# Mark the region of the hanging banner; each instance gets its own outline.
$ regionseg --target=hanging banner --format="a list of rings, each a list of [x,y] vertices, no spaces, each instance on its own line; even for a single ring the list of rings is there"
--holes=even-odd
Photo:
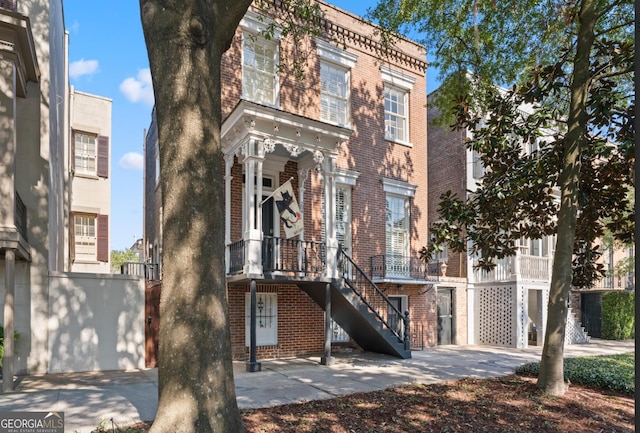
[[[291,180],[289,180],[277,190],[273,197],[279,213],[280,219],[282,221],[286,239],[290,238],[299,234],[303,231],[303,221],[297,201],[293,193],[293,189],[291,184]]]

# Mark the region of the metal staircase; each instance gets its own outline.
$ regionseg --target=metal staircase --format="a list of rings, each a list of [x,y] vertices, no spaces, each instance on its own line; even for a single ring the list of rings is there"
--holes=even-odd
[[[342,327],[364,350],[388,354],[406,359],[411,357],[409,323],[408,312],[402,312],[395,307],[384,293],[341,248],[340,250],[338,264],[342,277],[330,283],[331,309],[332,319]],[[317,304],[324,308],[326,293],[326,283],[312,282],[306,282],[298,284]]]

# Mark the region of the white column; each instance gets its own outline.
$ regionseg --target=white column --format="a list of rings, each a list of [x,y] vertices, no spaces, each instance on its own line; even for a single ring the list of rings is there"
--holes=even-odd
[[[263,274],[261,251],[262,234],[256,223],[256,217],[258,204],[256,194],[256,175],[261,175],[257,183],[261,201],[262,181],[262,159],[258,154],[258,148],[262,146],[256,139],[250,138],[245,146],[245,158],[243,162],[245,169],[245,203],[246,215],[244,215],[246,225],[243,238],[245,243],[245,256],[244,273],[251,278],[261,278]]]
[[[15,282],[15,251],[8,248],[5,252],[5,284],[4,307],[4,345],[3,370],[3,379],[2,392],[8,392],[13,390],[14,351],[14,304]]]
[[[335,198],[336,194],[335,177],[335,155],[324,158],[323,165],[324,172],[325,210],[326,244],[326,276],[329,278],[338,278],[339,274],[337,267],[337,262],[338,242],[336,236],[335,213]]]
[[[233,178],[231,175],[231,171],[234,160],[234,155],[225,155],[225,231],[225,264],[227,274],[229,273],[230,259],[231,231],[230,224],[231,226],[231,182]]]
[[[298,203],[303,222],[305,213],[304,208],[304,200],[305,184],[308,177],[309,169],[298,169]],[[303,248],[298,248],[298,269],[302,269],[303,253]],[[304,227],[298,236],[301,243],[304,242]]]

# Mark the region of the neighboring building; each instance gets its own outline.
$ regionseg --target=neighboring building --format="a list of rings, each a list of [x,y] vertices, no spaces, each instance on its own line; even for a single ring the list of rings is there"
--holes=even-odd
[[[69,147],[70,181],[69,191],[71,210],[69,225],[69,265],[67,269],[73,272],[110,273],[109,223],[111,190],[110,142],[111,132],[111,99],[77,91],[71,87],[69,99],[70,107],[71,134]]]
[[[96,171],[93,193],[101,197],[82,196],[87,187],[79,185],[79,172],[69,158],[70,125],[95,136],[110,135],[110,105],[81,114],[81,100],[108,101],[100,97],[72,92],[75,103],[74,118],[70,119],[67,46],[62,0],[0,1],[0,36],[2,48],[0,57],[0,197],[0,320],[8,334],[14,329],[20,333],[13,355],[6,349],[3,364],[3,392],[12,389],[12,373],[47,373],[65,371],[108,370],[140,367],[144,365],[143,347],[144,331],[144,283],[139,278],[102,274],[104,268],[83,269],[92,273],[69,272],[69,230],[71,209],[108,216],[110,188]],[[97,250],[94,262],[101,261]],[[76,169],[75,175],[70,175],[71,167]]]
[[[445,250],[440,259],[446,262],[447,276],[466,279],[468,292],[466,302],[468,306],[468,344],[506,345],[520,348],[532,345],[543,345],[546,326],[548,301],[556,236],[539,239],[521,239],[515,256],[497,260],[495,268],[489,273],[475,268],[478,259],[469,253],[455,253]],[[441,194],[450,191],[463,199],[474,192],[484,175],[484,168],[477,154],[467,148],[466,143],[472,136],[472,132],[464,129],[457,130],[432,124],[441,115],[436,107],[429,105],[428,153],[429,171],[429,223],[435,223],[439,218],[438,211]],[[588,296],[582,291],[577,291],[573,294],[567,322],[566,343],[587,343],[589,335],[584,308],[581,313],[581,297]],[[625,276],[617,280],[619,288],[625,288],[633,278]],[[613,251],[603,259],[611,264],[618,261],[618,253]],[[536,151],[536,146],[523,148],[523,155]],[[609,288],[615,279],[606,279],[597,284],[607,284]],[[440,290],[445,284],[446,278],[441,278]],[[521,107],[526,114],[532,107]]]
[[[250,353],[251,315],[256,314],[257,356],[263,359],[324,352],[326,287],[330,282],[333,342],[342,341],[369,350],[410,357],[410,348],[437,345],[439,321],[435,286],[437,269],[428,270],[417,253],[427,242],[427,133],[425,48],[403,38],[387,58],[378,58],[374,27],[362,19],[323,2],[327,25],[341,42],[337,44],[323,38],[310,40],[306,79],[300,83],[279,68],[279,61],[292,55],[289,40],[262,38],[259,31],[266,26],[264,19],[250,10],[241,22],[235,40],[223,59],[223,114],[222,137],[225,166],[226,251],[228,295],[233,358],[246,360]],[[145,249],[148,259],[158,264],[162,256],[160,185],[157,128],[154,116],[145,142]],[[463,318],[465,305],[450,298],[449,307],[458,307]],[[409,312],[410,326],[405,337],[404,311]],[[256,289],[255,310],[251,311],[252,283]],[[454,311],[441,312],[451,326]],[[285,206],[296,198],[292,211]]]

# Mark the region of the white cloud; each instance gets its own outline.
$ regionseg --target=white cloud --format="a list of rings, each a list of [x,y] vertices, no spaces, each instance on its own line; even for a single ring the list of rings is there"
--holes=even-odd
[[[132,102],[143,102],[149,106],[153,106],[154,100],[151,75],[149,68],[145,68],[140,70],[135,78],[133,77],[126,78],[120,85],[120,91]]]
[[[99,64],[97,60],[88,60],[82,59],[77,61],[73,62],[69,65],[69,74],[72,78],[76,79],[82,76],[87,75],[92,75],[99,71]]]
[[[143,155],[139,153],[135,152],[128,152],[122,156],[119,162],[120,167],[127,169],[143,170],[144,160]]]

